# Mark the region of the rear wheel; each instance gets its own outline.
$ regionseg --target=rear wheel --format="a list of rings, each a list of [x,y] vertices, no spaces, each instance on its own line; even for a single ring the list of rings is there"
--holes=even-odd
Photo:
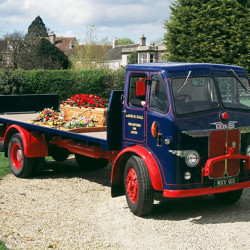
[[[60,162],[64,161],[68,158],[69,154],[69,151],[67,149],[58,147],[56,146],[52,146],[50,149],[50,154],[54,160]]]
[[[93,170],[104,167],[108,164],[108,160],[104,159],[97,159],[78,154],[75,154],[75,158],[78,165],[81,169],[89,171],[89,170]]]
[[[136,156],[131,156],[126,165],[124,173],[124,185],[126,198],[128,205],[130,209],[135,215],[140,216],[144,216],[150,213],[153,207],[154,197],[154,191],[151,182],[149,174],[146,166],[144,162],[140,157]]]
[[[218,193],[214,194],[215,198],[219,201],[226,204],[233,204],[237,202],[241,197],[243,192],[243,189],[239,189],[241,190],[232,191],[224,193]]]
[[[29,158],[24,155],[24,152],[22,139],[20,133],[15,133],[17,134],[12,135],[8,147],[8,157],[10,166],[12,171],[15,176],[23,178],[28,177],[30,176],[32,172],[35,168],[35,159],[37,158]]]

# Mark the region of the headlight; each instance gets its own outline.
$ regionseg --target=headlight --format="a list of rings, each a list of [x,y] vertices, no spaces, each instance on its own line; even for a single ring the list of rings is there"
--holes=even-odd
[[[193,151],[189,152],[185,158],[186,164],[190,167],[194,167],[198,165],[200,160],[200,157],[197,151]]]
[[[246,155],[250,157],[250,145],[249,145],[246,150]]]
[[[184,175],[184,179],[186,180],[190,180],[191,178],[191,173],[190,172],[186,172]]]

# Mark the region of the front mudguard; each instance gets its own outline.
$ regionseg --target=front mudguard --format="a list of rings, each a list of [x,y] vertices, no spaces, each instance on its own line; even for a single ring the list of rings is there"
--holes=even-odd
[[[115,160],[113,164],[111,176],[111,193],[112,197],[116,197],[124,194],[123,180],[124,172],[125,167],[128,160],[132,155],[136,155],[140,157],[144,162],[148,170],[153,188],[157,191],[162,191],[163,189],[163,184],[161,174],[157,163],[155,159],[149,150],[141,146],[136,145],[131,147],[126,148],[119,153]]]

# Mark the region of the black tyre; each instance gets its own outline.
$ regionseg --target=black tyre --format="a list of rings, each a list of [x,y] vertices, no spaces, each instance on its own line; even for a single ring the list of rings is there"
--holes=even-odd
[[[220,193],[214,194],[215,198],[220,202],[226,204],[233,204],[237,202],[241,197],[243,192],[243,189],[239,189],[241,190],[232,191],[224,193]]]
[[[25,178],[30,176],[35,168],[35,158],[27,158],[24,154],[23,144],[21,136],[19,133],[13,134],[9,142],[8,149],[8,157],[10,166],[12,171],[14,175],[21,178]]]
[[[126,198],[128,205],[130,209],[135,215],[139,216],[143,216],[148,215],[151,211],[153,207],[154,197],[154,191],[151,182],[149,174],[146,166],[144,162],[140,157],[136,156],[131,156],[126,165],[124,173],[124,185]]]
[[[64,161],[68,158],[69,154],[69,151],[67,149],[54,146],[53,145],[50,149],[50,154],[54,160],[60,162]]]
[[[108,160],[104,159],[97,159],[93,158],[78,154],[75,154],[75,158],[77,163],[80,168],[87,171],[94,170],[104,167],[108,164]]]

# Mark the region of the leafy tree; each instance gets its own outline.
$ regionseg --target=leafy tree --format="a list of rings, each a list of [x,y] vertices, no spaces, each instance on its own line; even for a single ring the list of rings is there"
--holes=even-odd
[[[127,38],[123,37],[125,38],[120,38],[116,39],[118,40],[118,45],[123,45],[134,44],[134,40],[133,42],[130,38]]]
[[[6,41],[2,39],[0,39],[0,69],[5,67],[5,58],[4,54],[6,50],[7,46]]]
[[[32,22],[28,28],[28,33],[25,38],[28,41],[32,42],[36,41],[39,37],[48,37],[48,33],[44,23],[43,22],[42,18],[39,16],[37,16],[33,22]]]
[[[29,46],[24,40],[24,35],[23,33],[18,31],[14,31],[13,33],[8,33],[4,35],[1,44],[2,44],[1,49],[1,56],[2,64],[6,67],[13,69],[17,69],[17,68],[21,67],[22,63],[23,57],[28,51],[30,47]]]
[[[68,69],[69,67],[69,61],[67,56],[59,49],[55,46],[50,43],[51,42],[44,38],[41,38],[37,44],[33,47],[27,56],[26,61],[26,65],[22,68],[29,69]]]
[[[170,61],[195,62],[204,62],[230,64],[235,64],[243,66],[250,72],[250,32],[249,28],[250,18],[249,13],[250,4],[249,0],[177,0],[172,4],[170,21],[165,22],[166,33],[164,39],[166,47],[166,59]]]
[[[129,59],[128,64],[137,64],[138,62],[138,52],[136,51],[134,52],[132,52]]]
[[[105,65],[105,63],[107,60],[107,52],[112,48],[106,38],[102,39],[103,40],[98,40],[95,34],[96,30],[95,26],[93,25],[92,25],[88,27],[85,37],[83,41],[84,45],[76,45],[72,50],[70,56],[69,54],[72,69],[91,69],[98,68]]]

